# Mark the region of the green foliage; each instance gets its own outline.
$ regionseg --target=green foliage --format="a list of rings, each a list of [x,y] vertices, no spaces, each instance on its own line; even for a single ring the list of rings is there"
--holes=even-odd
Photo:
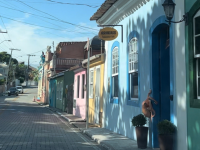
[[[142,114],[140,114],[138,115],[133,117],[132,121],[132,125],[138,127],[144,126],[145,125],[147,121],[146,117]]]
[[[32,73],[29,74],[29,78],[30,78],[35,81],[38,81],[39,72],[38,69],[36,69],[30,72]]]
[[[25,79],[25,73],[27,66],[23,64],[20,64],[16,66],[16,71],[15,76],[17,79],[21,77]]]
[[[23,77],[19,77],[18,80],[20,80],[20,83],[23,83],[24,82],[24,78]]]
[[[176,126],[174,124],[167,120],[164,120],[158,123],[158,130],[159,134],[174,134],[176,130]]]
[[[6,62],[7,66],[9,64],[10,56],[11,55],[6,52],[0,52],[0,62]],[[18,64],[18,61],[16,59],[12,58],[11,62],[15,63],[13,64]]]
[[[4,79],[0,79],[0,85],[4,85],[5,84],[5,80]]]

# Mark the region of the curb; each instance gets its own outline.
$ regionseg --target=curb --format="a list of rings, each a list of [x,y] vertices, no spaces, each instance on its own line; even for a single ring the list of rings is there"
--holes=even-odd
[[[98,139],[93,137],[93,135],[89,134],[86,130],[82,130],[82,133],[86,134],[88,136],[92,139],[103,147],[107,149],[108,150],[114,150],[114,149],[110,147],[105,144],[104,145],[104,141],[103,143],[102,141]]]
[[[108,150],[115,150],[111,148],[105,144],[103,144],[103,142],[98,139],[95,138],[85,130],[80,128],[77,126],[72,122],[70,122],[70,119],[69,119],[63,115],[59,112],[50,108],[45,106],[45,108],[53,112],[54,112],[59,115],[67,121],[74,126],[80,130],[78,131],[80,131],[84,134],[88,136],[103,147],[107,149]],[[40,105],[42,104],[37,103]]]

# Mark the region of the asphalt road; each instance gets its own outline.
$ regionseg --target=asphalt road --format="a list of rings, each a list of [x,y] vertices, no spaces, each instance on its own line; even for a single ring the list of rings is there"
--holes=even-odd
[[[0,150],[80,150],[104,150],[104,148],[99,145],[88,137],[80,132],[78,129],[44,107],[37,104],[33,102],[33,97],[37,92],[37,88],[28,88],[24,90],[24,94],[20,94],[19,96],[1,96],[0,99]]]

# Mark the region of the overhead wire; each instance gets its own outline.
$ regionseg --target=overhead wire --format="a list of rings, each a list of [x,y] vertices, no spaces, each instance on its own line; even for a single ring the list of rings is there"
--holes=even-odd
[[[84,27],[85,29],[98,30],[96,29],[84,26],[79,25],[65,21],[58,18],[50,14],[37,9],[31,6],[30,6],[27,4],[19,0],[16,0],[19,2],[25,5],[30,8],[32,8],[32,9],[45,14],[57,19],[57,20],[61,20],[59,21],[64,22],[68,24],[76,26],[83,29]]]
[[[53,21],[59,21],[59,22],[66,23],[66,22],[63,22],[64,21],[58,20],[58,19],[53,19],[53,18],[50,18],[45,16],[37,15],[37,14],[33,14],[33,13],[26,12],[21,10],[23,10],[15,9],[15,8],[10,8],[10,7],[2,6],[1,4],[0,7],[2,7],[2,8],[10,9],[11,10],[17,11],[22,13],[26,13],[26,14],[32,15],[37,17],[45,18],[45,19],[48,19]],[[94,33],[93,31],[88,31]],[[96,29],[96,32],[99,31]],[[93,28],[90,28],[93,29]],[[83,29],[81,28],[81,29]],[[44,20],[43,20],[44,21]],[[89,29],[88,29],[89,30]],[[96,33],[95,34],[96,34]]]
[[[7,34],[9,38],[8,40],[11,40],[10,36],[10,37],[7,29],[4,23],[2,17],[0,16],[1,20],[7,32]],[[12,41],[11,41],[12,44],[15,45],[12,43]],[[4,39],[7,40],[7,39]],[[4,35],[3,35],[4,36]],[[4,38],[5,38],[5,37]],[[9,45],[10,45],[10,44]]]
[[[50,0],[45,0],[47,1],[55,3],[63,4],[74,5],[78,5],[87,6],[92,8],[96,8],[100,6],[94,6],[86,4],[72,3],[61,2]]]
[[[30,23],[25,22],[17,20],[3,16],[0,17],[10,20],[11,20],[22,23],[34,26],[45,28],[55,30],[62,31],[71,32],[83,34],[95,34],[93,33],[87,33],[72,31],[68,31],[60,29],[48,27],[39,25],[37,25]]]

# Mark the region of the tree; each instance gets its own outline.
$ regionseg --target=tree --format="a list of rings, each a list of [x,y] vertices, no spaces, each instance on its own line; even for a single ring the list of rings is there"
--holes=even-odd
[[[0,85],[4,85],[5,81],[4,79],[0,79]]]
[[[7,66],[9,63],[9,62],[11,55],[6,52],[0,52],[0,62],[6,62]],[[11,61],[12,62],[15,64],[18,64],[18,61],[14,58],[12,58]]]
[[[38,81],[39,72],[38,69],[34,69],[36,70],[32,70],[29,75],[29,79],[36,81]]]
[[[24,82],[24,78],[23,77],[19,77],[18,80],[20,80],[20,83],[23,83]]]

